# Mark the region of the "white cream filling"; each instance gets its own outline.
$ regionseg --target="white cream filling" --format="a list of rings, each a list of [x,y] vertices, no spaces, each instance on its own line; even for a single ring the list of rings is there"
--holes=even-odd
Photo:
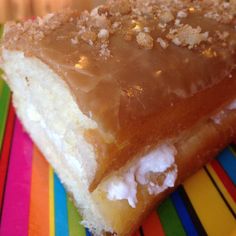
[[[214,123],[219,125],[224,117],[226,112],[231,110],[235,110],[236,108],[236,99],[234,100],[227,106],[226,107],[225,109],[219,112],[215,115],[212,117],[211,118],[214,122]]]
[[[236,99],[234,100],[229,104],[227,108],[228,110],[232,110],[236,109]]]
[[[145,185],[149,193],[150,194],[155,195],[165,190],[170,187],[174,186],[177,175],[177,167],[175,164],[175,160],[176,150],[174,146],[166,144],[162,144],[156,149],[144,156],[140,159],[135,161],[122,173],[108,179],[105,184],[105,190],[107,193],[107,198],[112,201],[121,200],[127,200],[131,207],[135,208],[137,203],[137,188],[138,184]],[[158,185],[150,180],[150,174],[154,173],[164,174],[166,171],[164,180],[162,185]],[[170,167],[172,170],[167,171]]]
[[[211,118],[215,124],[220,125],[223,118],[225,114],[225,111],[221,110],[223,111],[218,112],[217,114],[212,117]]]

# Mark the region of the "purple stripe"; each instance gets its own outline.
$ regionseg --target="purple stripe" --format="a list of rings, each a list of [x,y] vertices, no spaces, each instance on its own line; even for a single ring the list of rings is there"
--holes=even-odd
[[[4,203],[1,222],[0,235],[9,236],[27,236],[28,234],[29,211],[30,195],[30,189],[32,165],[32,157],[33,145],[28,135],[24,132],[22,127],[18,119],[16,119],[12,146],[9,167],[8,172],[6,189],[4,199]]]

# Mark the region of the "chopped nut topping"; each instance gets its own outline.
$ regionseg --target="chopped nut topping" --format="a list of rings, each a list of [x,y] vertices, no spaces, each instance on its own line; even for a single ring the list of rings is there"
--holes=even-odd
[[[98,54],[106,58],[111,55],[110,48],[110,39],[113,35],[120,34],[124,40],[130,41],[135,37],[139,46],[143,48],[152,49],[154,45],[153,37],[150,35],[155,35],[156,41],[163,48],[167,48],[171,42],[177,46],[185,46],[189,49],[196,48],[197,50],[199,44],[200,53],[208,47],[203,43],[212,44],[219,40],[223,48],[229,45],[231,31],[218,30],[207,32],[202,32],[201,25],[197,27],[193,24],[195,17],[205,17],[223,24],[228,24],[232,29],[236,29],[236,0],[206,0],[202,1],[198,0],[194,1],[190,0],[108,0],[108,3],[101,5],[90,12],[85,11],[80,14],[78,11],[67,10],[54,14],[50,14],[42,18],[37,17],[34,21],[30,20],[20,23],[6,24],[4,34],[9,34],[8,41],[15,44],[17,40],[23,36],[32,42],[41,40],[54,30],[64,23],[72,26],[76,25],[74,32],[71,32],[70,36],[62,36],[69,39],[72,45],[76,45],[83,41],[92,46],[97,50]],[[57,40],[63,40],[58,35]],[[203,19],[203,21],[208,21],[208,19]]]
[[[143,30],[145,33],[150,33],[150,28],[148,27],[144,27]]]
[[[167,25],[166,23],[160,23],[159,22],[158,27],[162,29],[166,29]]]
[[[83,40],[88,43],[94,42],[95,41],[97,37],[96,33],[95,33],[91,31],[87,31],[83,32],[81,36],[82,40]]]
[[[172,21],[173,19],[174,21],[174,17],[172,13],[170,12],[172,11],[164,11],[166,12],[162,12],[159,17],[160,17],[160,21],[163,23],[168,23]]]
[[[136,40],[139,45],[144,48],[148,49],[152,49],[153,47],[153,39],[149,34],[144,32],[140,32],[136,37]]]
[[[188,46],[189,50],[190,49],[204,41],[207,41],[208,37],[208,32],[202,33],[201,34],[201,29],[199,26],[196,28],[194,28],[189,25],[185,25],[182,27],[178,28],[178,30],[173,32],[171,30],[167,36],[168,39],[171,39],[174,44],[184,46]]]
[[[161,47],[165,49],[169,46],[168,42],[159,37],[158,36],[157,41],[160,45]]]
[[[229,32],[223,31],[225,32],[216,31],[216,33],[219,39],[223,41],[227,39],[229,36]]]
[[[176,19],[175,21],[175,25],[178,26],[182,26],[180,19]]]
[[[131,3],[130,5],[129,1],[125,0],[123,2],[122,0],[120,4],[119,5],[119,11],[122,15],[127,14],[129,14],[131,11]]]
[[[114,22],[112,25],[113,30],[114,29],[116,29],[122,24],[120,22]]]
[[[78,44],[78,38],[76,37],[72,38],[71,39],[71,43],[75,45]]]
[[[181,44],[181,42],[179,38],[173,38],[172,41],[175,45],[180,46]]]
[[[177,13],[177,17],[182,18],[183,18],[187,17],[187,13],[184,11],[180,11]]]
[[[109,9],[108,8],[104,6],[100,6],[97,11],[99,15],[103,15],[103,14],[107,16],[109,13]]]
[[[101,48],[99,52],[99,55],[105,58],[106,59],[110,57],[111,53],[109,49],[108,50],[108,45],[107,44],[103,44],[102,43]]]
[[[93,27],[102,28],[109,28],[110,24],[110,22],[106,15],[102,14],[104,15],[99,15],[98,10],[98,8],[94,8],[96,9],[93,9],[89,17],[90,17],[90,20],[87,22],[90,24],[90,28],[92,25]]]
[[[131,5],[129,1],[127,0],[122,0],[120,1],[111,1],[110,6],[110,12],[113,14],[120,13],[121,15],[125,15],[130,13],[131,11]]]
[[[105,29],[101,29],[98,34],[98,38],[102,39],[106,39],[105,40],[109,38],[109,31]]]

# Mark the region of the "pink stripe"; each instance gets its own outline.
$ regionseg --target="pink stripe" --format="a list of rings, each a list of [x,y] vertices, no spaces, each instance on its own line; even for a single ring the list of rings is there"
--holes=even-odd
[[[24,132],[22,127],[18,119],[16,119],[12,146],[10,158],[10,162],[8,172],[6,189],[4,198],[4,202],[0,232],[0,235],[9,236],[27,236],[28,232],[29,213],[30,193],[31,174],[32,164],[32,157],[33,145],[28,135]]]

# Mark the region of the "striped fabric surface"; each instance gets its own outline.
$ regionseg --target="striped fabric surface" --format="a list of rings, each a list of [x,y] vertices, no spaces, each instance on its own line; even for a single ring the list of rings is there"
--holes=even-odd
[[[91,235],[89,231],[80,225],[81,218],[66,193],[57,176],[28,136],[24,131],[20,122],[16,116],[12,106],[10,90],[4,82],[0,79],[0,145],[1,149],[0,160],[0,236],[51,236],[55,235],[60,236],[84,236]],[[206,166],[189,179],[158,207],[151,214],[144,222],[135,236],[161,236],[165,235],[174,236],[195,235],[230,236],[236,235],[236,148],[232,145],[224,150],[215,160]]]

